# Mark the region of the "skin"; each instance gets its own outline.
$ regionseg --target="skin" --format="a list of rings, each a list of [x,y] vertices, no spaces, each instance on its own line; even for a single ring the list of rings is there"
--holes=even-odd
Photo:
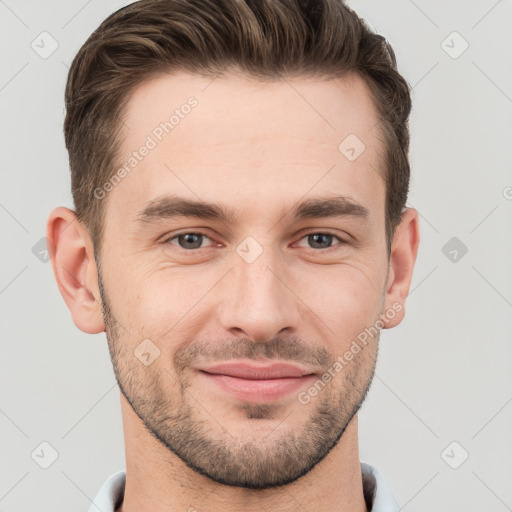
[[[308,390],[312,382],[279,399],[256,403],[240,399],[208,383],[198,368],[235,357],[244,361],[287,361],[304,365],[320,379],[358,335],[381,318],[383,328],[392,328],[402,321],[419,242],[418,212],[405,208],[388,257],[385,234],[385,186],[382,176],[383,158],[376,111],[365,83],[355,74],[329,81],[302,77],[265,83],[230,73],[213,79],[185,73],[157,77],[138,86],[126,107],[122,163],[170,113],[194,95],[199,104],[103,199],[106,215],[101,253],[96,263],[89,233],[70,210],[59,206],[48,219],[47,237],[56,246],[51,259],[58,284],[78,328],[88,333],[106,332],[121,397],[125,442],[127,480],[122,512],[176,510],[241,511],[284,511],[309,510],[365,511],[358,447],[357,412],[371,383],[378,351],[378,334],[308,403],[299,402],[298,394]],[[239,216],[227,222],[190,217],[164,218],[141,222],[136,217],[151,201],[168,194],[194,200],[220,203]],[[351,215],[296,220],[290,215],[296,202],[342,196],[368,210],[366,218]],[[351,132],[364,142],[366,149],[355,161],[349,161],[337,147]],[[161,353],[146,367],[133,353],[145,338]],[[250,264],[236,250],[249,235],[263,252]],[[176,235],[199,232],[207,236],[183,240]],[[329,233],[317,243],[308,234]]]

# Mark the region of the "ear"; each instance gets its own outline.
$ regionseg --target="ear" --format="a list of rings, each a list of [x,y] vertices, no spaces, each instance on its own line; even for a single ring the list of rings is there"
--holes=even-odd
[[[385,328],[392,328],[399,324],[403,319],[405,315],[405,302],[408,294],[420,239],[419,226],[419,214],[414,208],[407,208],[402,214],[402,219],[400,224],[396,228],[393,239],[390,257],[388,277],[386,285],[384,305],[384,311],[389,311],[393,310],[396,314],[391,318],[385,314],[381,317]]]
[[[52,211],[47,222],[47,230],[46,234],[53,269],[59,289],[71,313],[75,325],[84,332],[91,334],[96,334],[105,330],[97,277],[97,268],[94,256],[93,246],[88,232],[79,222],[74,212],[64,207],[59,207]]]

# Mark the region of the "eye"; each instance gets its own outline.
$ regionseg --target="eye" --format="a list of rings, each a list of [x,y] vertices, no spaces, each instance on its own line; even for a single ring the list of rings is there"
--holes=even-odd
[[[203,241],[206,239],[211,240],[206,234],[199,232],[186,232],[174,236],[166,240],[165,242],[174,245],[173,241],[177,240],[179,247],[183,249],[188,250],[200,249]]]
[[[214,241],[204,233],[200,232],[185,232],[171,237],[164,241],[165,244],[177,245],[180,248],[189,251],[196,250],[204,248],[203,243],[206,240]],[[310,248],[315,249],[324,250],[329,249],[337,245],[342,245],[347,242],[331,232],[313,232],[302,237],[301,240],[307,240]],[[333,245],[333,239],[337,239],[339,243]]]
[[[347,242],[336,235],[328,232],[313,232],[315,233],[310,233],[304,236],[301,240],[306,239],[312,249],[328,249],[332,247],[333,239],[337,239],[340,243],[339,246]]]

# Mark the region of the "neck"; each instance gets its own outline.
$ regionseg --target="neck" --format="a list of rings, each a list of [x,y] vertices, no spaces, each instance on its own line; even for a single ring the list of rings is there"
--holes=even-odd
[[[339,512],[367,512],[364,499],[358,447],[357,415],[349,424],[340,440],[327,456],[308,473],[291,484],[271,489],[257,490],[228,486],[217,483],[191,469],[151,435],[121,393],[126,462],[126,483],[123,503],[115,512],[160,512],[176,510],[195,512],[206,510],[210,512],[227,512],[272,510],[278,512],[297,512],[307,510],[328,510]]]

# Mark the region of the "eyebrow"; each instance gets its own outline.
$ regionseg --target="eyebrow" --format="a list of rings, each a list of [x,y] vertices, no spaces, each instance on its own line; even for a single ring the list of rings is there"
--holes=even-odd
[[[193,217],[206,220],[215,220],[228,224],[234,224],[239,220],[239,215],[236,210],[220,204],[188,199],[179,196],[165,195],[149,202],[136,216],[136,221],[140,223],[153,222],[163,219],[169,219],[179,217]],[[314,198],[302,201],[288,209],[282,208],[280,218],[289,217],[296,220],[341,217],[351,217],[365,219],[369,217],[369,209],[347,197],[341,196],[324,198]]]

